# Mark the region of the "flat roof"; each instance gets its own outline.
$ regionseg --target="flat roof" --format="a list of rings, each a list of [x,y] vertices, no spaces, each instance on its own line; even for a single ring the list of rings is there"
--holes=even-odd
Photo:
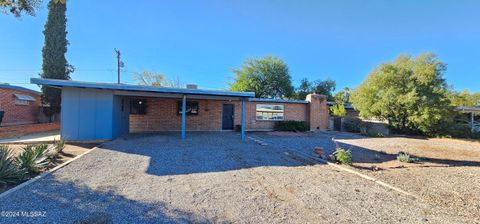
[[[56,87],[70,87],[83,88],[106,89],[116,90],[135,91],[165,93],[187,94],[196,95],[208,95],[221,96],[244,97],[254,97],[256,93],[250,92],[236,92],[226,91],[208,90],[196,89],[176,88],[156,87],[136,85],[124,84],[109,83],[89,82],[82,81],[64,80],[53,79],[31,78],[31,83],[41,85]]]
[[[344,108],[347,109],[354,109],[354,108],[351,104],[345,103],[344,104]],[[329,106],[333,106],[338,104],[335,102],[328,101],[327,104]]]
[[[480,107],[467,107],[461,106],[456,108],[457,111],[470,113],[471,112],[480,112]]]
[[[24,87],[11,85],[7,84],[0,84],[0,90],[1,88],[8,89],[12,89],[16,90],[23,91],[31,93],[40,95],[42,93],[31,89],[29,89]]]

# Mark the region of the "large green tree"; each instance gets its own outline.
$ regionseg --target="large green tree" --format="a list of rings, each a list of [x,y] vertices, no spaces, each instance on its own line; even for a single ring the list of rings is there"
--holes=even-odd
[[[0,9],[5,13],[10,13],[17,17],[19,17],[24,13],[34,16],[36,11],[42,2],[42,0],[0,0]]]
[[[309,81],[307,78],[303,78],[300,82],[299,86],[296,90],[295,98],[299,100],[305,100],[306,96],[307,95],[311,93],[326,95],[329,101],[333,101],[334,99],[332,94],[335,89],[336,85],[335,81],[330,79],[322,80],[317,80],[313,82]]]
[[[351,103],[350,97],[351,93],[352,92],[350,88],[346,87],[345,88],[338,92],[333,96],[335,102],[347,103]]]
[[[427,135],[439,133],[444,126],[449,120],[452,110],[448,96],[448,87],[443,75],[446,70],[446,65],[437,59],[436,55],[429,53],[425,53],[414,57],[407,55],[401,55],[395,61],[382,64],[377,67],[372,71],[364,82],[354,91],[351,97],[354,107],[360,112],[361,117],[374,117],[386,119],[393,128],[401,132],[427,134]]]
[[[261,59],[249,59],[244,62],[240,69],[234,69],[233,71],[235,75],[234,81],[229,88],[233,91],[251,91],[256,93],[256,97],[273,98],[291,98],[294,94],[294,90],[289,72],[288,66],[280,59],[272,56],[268,56]]]
[[[301,78],[300,84],[296,89],[295,95],[295,99],[300,100],[305,100],[307,95],[311,93],[313,93],[313,89],[312,84],[307,78],[303,78],[302,80]]]
[[[70,79],[70,73],[73,72],[73,67],[67,61],[65,55],[67,51],[68,40],[66,38],[67,34],[66,27],[66,2],[59,0],[51,0],[48,5],[48,16],[43,33],[45,37],[44,44],[42,51],[42,56],[43,60],[42,67],[42,73],[39,75],[43,78],[56,79]],[[45,112],[50,115],[60,112],[61,94],[61,90],[56,88],[46,87],[42,87],[42,93],[43,91],[42,99],[44,103],[49,105],[49,107],[45,107]]]
[[[480,106],[480,91],[476,93],[471,93],[467,90],[463,90],[465,91],[459,92],[452,91],[450,94],[450,99],[453,106],[460,106],[473,107]]]

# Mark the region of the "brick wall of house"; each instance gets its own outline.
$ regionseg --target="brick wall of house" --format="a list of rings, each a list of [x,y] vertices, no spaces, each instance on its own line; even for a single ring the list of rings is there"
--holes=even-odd
[[[284,120],[307,121],[307,104],[297,103],[276,103],[254,102],[247,102],[246,107],[246,112],[245,121],[247,130],[273,130],[275,123],[275,121],[256,120],[256,104],[261,104],[284,105]]]
[[[55,131],[60,129],[60,124],[57,122],[53,123],[40,123],[36,124],[18,125],[14,126],[0,127],[0,138],[4,138],[17,137],[29,134],[43,132],[51,131]]]
[[[312,94],[308,94],[305,100],[309,102],[308,107],[309,118],[308,119],[310,125],[310,129],[311,131],[320,130],[325,130],[328,128],[329,122],[329,109],[326,102],[327,102],[326,97],[325,95]]]
[[[1,126],[7,126],[25,124],[30,124],[38,122],[38,116],[41,104],[40,95],[25,91],[17,90],[16,89],[0,88],[0,111],[6,111],[2,121]],[[36,101],[30,101],[28,105],[15,105],[15,98],[14,94],[18,94],[27,95],[34,97]]]
[[[147,98],[147,110],[145,115],[130,115],[130,132],[165,131],[181,130],[181,117],[177,112],[177,106],[178,99],[154,98]],[[205,100],[193,100],[199,102],[199,115],[186,115],[186,130],[195,131],[204,130],[216,131],[222,129],[222,104],[234,104],[234,125],[241,125],[241,101]],[[246,102],[245,109],[246,107],[245,120],[246,130],[272,130],[276,121],[266,121],[256,120],[256,104],[267,104],[284,105],[284,114],[285,120],[292,120],[307,121],[308,117],[308,104],[296,103],[275,103],[253,102]]]

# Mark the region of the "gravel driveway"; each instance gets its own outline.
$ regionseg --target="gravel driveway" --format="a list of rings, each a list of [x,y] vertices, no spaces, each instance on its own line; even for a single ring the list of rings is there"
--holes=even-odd
[[[106,143],[97,149],[48,176],[0,200],[1,223],[75,223],[103,219],[119,223],[256,223],[460,223],[467,221],[457,217],[448,215],[431,204],[402,195],[354,175],[340,171],[328,165],[318,163],[278,145],[261,145],[251,140],[241,141],[239,135],[233,132],[210,133],[189,133],[187,142],[182,143],[177,134],[167,133],[152,135],[132,135]],[[5,217],[6,213],[15,216],[21,212],[40,212],[40,217],[20,217]],[[329,145],[327,135],[322,142]]]

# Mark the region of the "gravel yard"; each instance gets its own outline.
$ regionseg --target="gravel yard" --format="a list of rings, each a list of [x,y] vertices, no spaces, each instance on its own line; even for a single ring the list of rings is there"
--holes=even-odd
[[[436,206],[445,212],[453,216],[460,216],[472,222],[480,223],[480,142],[449,139],[410,138],[402,137],[370,138],[348,133],[336,132],[328,132],[319,134],[307,133],[287,134],[272,132],[254,133],[254,137],[261,139],[270,144],[285,148],[290,148],[314,156],[313,148],[317,146],[324,147],[327,154],[331,154],[335,148],[335,144],[330,139],[335,138],[340,147],[352,150],[353,160],[352,169],[404,190],[417,196],[426,202]],[[395,159],[399,151],[406,152],[420,160],[415,163],[401,163]]]
[[[107,143],[76,161],[29,186],[0,199],[0,210],[14,216],[16,211],[41,212],[40,217],[1,217],[1,222],[18,223],[67,223],[97,220],[111,220],[115,223],[201,222],[274,223],[284,222],[295,223],[458,223],[469,221],[457,216],[451,216],[434,205],[400,194],[354,175],[338,170],[331,166],[318,163],[293,151],[274,145],[261,145],[251,140],[241,141],[237,133],[226,132],[222,133],[189,133],[187,142],[182,144],[177,134],[133,135]]]
[[[347,147],[354,146],[354,166],[362,172],[383,181],[419,196],[426,201],[439,206],[445,211],[452,215],[460,215],[480,224],[480,143],[466,141],[446,139],[421,139],[398,137],[383,138],[339,139]],[[406,152],[420,159],[418,163],[401,163],[396,160],[396,156],[401,151]],[[372,171],[371,166],[376,166],[379,171]]]

